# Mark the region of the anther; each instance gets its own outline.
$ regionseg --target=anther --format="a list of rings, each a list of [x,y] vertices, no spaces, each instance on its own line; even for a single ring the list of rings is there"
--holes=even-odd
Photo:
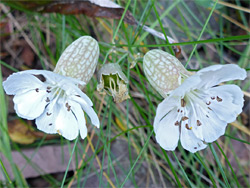
[[[190,118],[186,117],[185,115],[183,118],[182,116],[182,121],[184,121]]]
[[[180,109],[178,109],[177,112],[180,112]]]
[[[223,100],[217,96],[216,100],[219,102],[221,102]]]
[[[50,89],[52,88],[48,86],[46,92],[49,93],[52,91]]]
[[[49,116],[53,113],[51,113],[47,112],[46,115]]]
[[[52,126],[52,123],[50,123],[49,126]]]
[[[186,105],[186,101],[183,99],[181,99],[181,107],[185,107]]]
[[[194,149],[197,149],[197,147],[194,147]]]
[[[58,129],[57,132],[60,136],[61,134],[61,133]]]
[[[71,106],[67,103],[65,105],[67,109],[67,111],[70,111],[71,110]]]
[[[39,88],[36,88],[35,91],[38,92],[39,92]]]
[[[197,126],[201,126],[202,124],[198,119],[197,122]]]
[[[179,122],[177,120],[174,125],[177,126],[179,126]]]
[[[50,99],[47,97],[45,101],[48,102],[50,102]]]
[[[212,111],[212,110],[209,106],[208,109]]]
[[[214,98],[216,97],[211,97],[212,100],[216,99]]]
[[[185,126],[188,130],[192,130],[192,127],[189,127],[188,124],[185,124]]]
[[[211,101],[210,101],[205,104],[209,105],[211,104]]]

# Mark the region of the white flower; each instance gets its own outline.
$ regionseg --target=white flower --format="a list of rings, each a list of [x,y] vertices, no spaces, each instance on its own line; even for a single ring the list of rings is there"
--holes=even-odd
[[[13,99],[14,103],[14,107],[18,116],[30,120],[34,119],[38,129],[47,133],[52,134],[58,133],[67,139],[72,140],[78,136],[80,129],[80,134],[82,138],[85,138],[87,134],[86,122],[83,110],[87,113],[91,120],[92,124],[99,128],[100,123],[97,115],[92,108],[93,104],[87,95],[86,95],[78,88],[86,85],[86,81],[89,81],[96,67],[99,51],[99,50],[93,53],[89,53],[86,59],[86,52],[91,52],[96,49],[97,42],[92,37],[81,37],[69,46],[63,53],[58,63],[59,67],[55,68],[60,74],[54,72],[43,70],[28,70],[15,73],[8,77],[6,81],[3,82],[3,86],[7,94],[11,95],[15,95]],[[78,64],[81,64],[80,69],[76,68]],[[90,62],[89,57],[94,54]],[[81,80],[77,79],[79,76],[83,78]],[[91,62],[94,65],[89,66]],[[88,45],[93,42],[95,44]],[[68,57],[70,61],[66,61]],[[70,72],[66,71],[70,68]],[[87,67],[85,69],[81,67]]]
[[[239,113],[241,113],[243,105],[243,94],[240,88],[235,85],[225,85],[217,86],[222,82],[239,79],[242,80],[246,78],[246,71],[238,66],[231,64],[229,65],[214,65],[203,69],[199,71],[194,75],[186,78],[181,85],[169,93],[171,94],[167,97],[158,105],[154,122],[154,130],[156,135],[156,139],[160,146],[166,150],[174,150],[176,149],[179,139],[183,148],[193,153],[207,147],[206,143],[210,143],[214,141],[224,134],[227,124],[234,121]],[[166,66],[171,66],[172,62],[168,62]],[[170,56],[172,55],[166,53],[165,55]],[[145,73],[148,69],[144,69]]]
[[[78,135],[80,129],[80,134],[82,138],[85,138],[87,134],[86,124],[83,110],[87,113],[91,120],[92,124],[99,128],[99,121],[98,117],[92,108],[92,101],[78,88],[78,84],[84,84],[83,82],[73,78],[63,76],[49,71],[41,70],[29,70],[12,74],[3,84],[6,93],[10,95],[15,95],[13,99],[15,105],[14,107],[18,116],[30,120],[36,119],[36,124],[38,129],[50,134],[60,133],[64,138],[71,140],[75,139]],[[41,81],[36,75],[42,75],[45,79],[45,81]]]

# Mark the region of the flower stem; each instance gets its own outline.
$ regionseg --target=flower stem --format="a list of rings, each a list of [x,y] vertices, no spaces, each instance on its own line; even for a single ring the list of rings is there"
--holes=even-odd
[[[65,182],[69,167],[74,153],[78,140],[78,136],[75,141],[71,155],[66,169],[63,179],[61,186],[61,188],[63,188],[64,182]]]

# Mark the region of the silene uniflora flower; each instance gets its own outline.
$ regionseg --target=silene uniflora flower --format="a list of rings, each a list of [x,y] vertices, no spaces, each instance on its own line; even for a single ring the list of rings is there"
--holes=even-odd
[[[98,79],[99,85],[98,83],[97,90],[101,93],[105,93],[105,92],[109,95],[113,97],[114,101],[118,103],[122,102],[122,101],[130,98],[128,94],[127,83],[128,85],[128,80],[125,75],[122,71],[120,66],[118,64],[114,63],[110,63],[108,64],[104,64],[100,70],[98,72]]]
[[[75,41],[65,49],[58,62],[54,72],[43,70],[30,70],[18,72],[11,75],[3,82],[3,86],[6,93],[10,95],[14,95],[14,107],[18,116],[30,120],[34,119],[38,129],[47,133],[52,134],[58,133],[67,139],[72,140],[76,138],[80,132],[81,137],[85,138],[87,134],[86,122],[83,110],[87,113],[91,120],[92,124],[99,128],[99,120],[97,115],[92,108],[93,104],[89,97],[78,88],[81,86],[85,86],[93,75],[97,64],[99,53],[99,48],[96,40],[88,36],[83,36]]]
[[[177,59],[173,56],[161,50],[151,50],[144,56],[143,65],[144,71],[148,79],[152,85],[165,99],[158,105],[154,122],[154,130],[156,135],[156,139],[160,146],[166,150],[176,150],[179,139],[183,148],[193,153],[207,147],[207,143],[211,143],[225,133],[227,123],[233,122],[242,111],[243,103],[243,94],[240,88],[235,85],[218,85],[222,82],[239,79],[243,81],[246,77],[246,71],[238,66],[233,64],[223,65],[214,65],[200,70],[194,75],[190,76],[189,74]]]

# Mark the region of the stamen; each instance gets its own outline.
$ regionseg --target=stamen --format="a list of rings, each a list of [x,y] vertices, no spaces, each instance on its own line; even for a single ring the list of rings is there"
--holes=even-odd
[[[50,100],[48,96],[46,99],[46,102],[50,102]]]
[[[221,98],[217,96],[216,100],[219,102],[222,102],[222,99]]]
[[[36,88],[35,91],[38,92],[39,92],[39,88]]]
[[[197,149],[197,147],[194,147],[194,149]]]
[[[110,78],[109,80],[109,84],[111,91],[111,93],[116,93],[116,86],[115,82],[113,78]],[[113,86],[113,87],[112,88],[112,86]]]
[[[209,105],[211,104],[211,101],[210,101],[205,104]]]
[[[202,124],[198,119],[197,122],[197,126],[201,126]]]
[[[177,126],[179,126],[179,122],[177,120],[174,125]]]
[[[192,130],[192,127],[189,127],[188,124],[185,124],[185,126],[188,130]]]
[[[180,109],[178,109],[177,112],[180,112]]]
[[[186,117],[185,115],[183,118],[182,116],[182,121],[184,121],[190,118]]]
[[[51,113],[47,112],[46,115],[49,116],[53,113]]]
[[[186,105],[186,101],[183,99],[181,99],[181,107],[185,107]]]
[[[214,98],[216,97],[211,97],[212,100],[216,99]]]
[[[70,111],[71,110],[71,106],[67,103],[65,105],[67,109],[67,111]]]
[[[209,106],[208,109],[212,111],[212,110]]]
[[[52,126],[52,123],[50,123],[49,126]]]

